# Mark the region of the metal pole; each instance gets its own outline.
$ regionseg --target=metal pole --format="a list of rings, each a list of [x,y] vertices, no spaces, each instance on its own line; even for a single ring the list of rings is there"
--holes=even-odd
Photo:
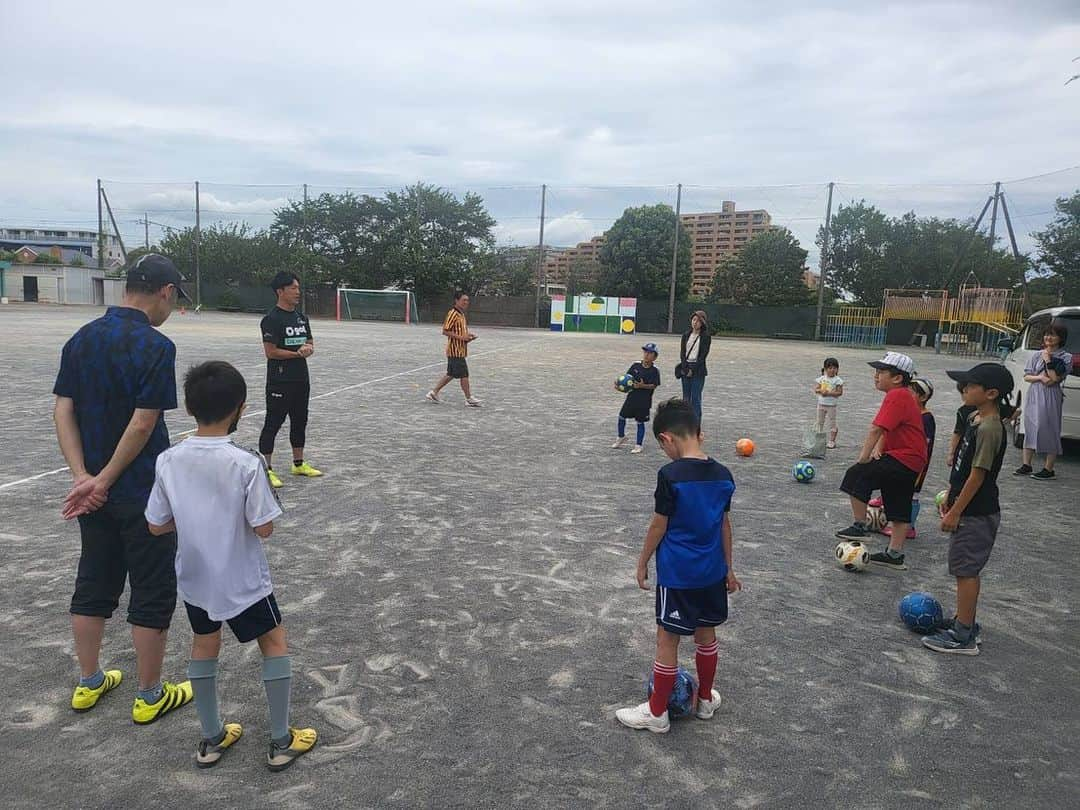
[[[127,260],[126,250],[121,236],[106,193],[102,188],[101,195],[104,202],[110,221],[119,244],[124,263],[126,264]]]
[[[310,236],[308,222],[308,183],[303,183],[303,226],[305,246],[310,250]],[[301,287],[305,294],[308,292],[303,277],[303,270],[304,264],[302,261],[298,268],[300,272],[301,280]],[[303,312],[307,308],[302,308]]]
[[[195,218],[194,241],[194,261],[196,277],[195,290],[196,295],[195,306],[195,311],[198,312],[201,308],[201,277],[200,254],[201,221],[200,208],[200,196],[199,181],[195,181]]]
[[[1028,294],[1026,280],[1026,270],[1024,266],[1024,261],[1019,253],[1011,220],[1004,193],[1001,193],[1000,197],[1002,209],[1009,237],[1013,255],[1020,272],[1024,313],[1028,314],[1029,307],[1028,300]]]
[[[144,242],[146,250],[149,251],[150,246],[149,237],[149,227],[148,214],[144,212]]]
[[[546,184],[542,184],[541,191],[541,203],[537,273],[537,290],[535,304],[535,327],[540,329],[540,302],[543,283],[544,243],[544,236],[546,209]]]
[[[673,332],[673,326],[676,291],[678,250],[681,221],[681,191],[682,185],[680,182],[677,186],[677,195],[673,253],[669,295],[669,306],[667,328],[668,333]]]
[[[819,261],[819,287],[814,339],[816,341],[821,339],[823,311],[823,302],[827,273],[828,254],[830,238],[831,216],[834,182],[828,182],[827,210],[823,236],[822,251]]]
[[[998,206],[998,202],[1000,195],[1000,182],[996,182],[993,200],[993,204],[989,236],[989,245],[992,253],[995,244],[996,226]]]
[[[98,223],[98,260],[97,265],[99,270],[104,270],[104,228],[102,202],[102,181],[97,178],[97,201]]]

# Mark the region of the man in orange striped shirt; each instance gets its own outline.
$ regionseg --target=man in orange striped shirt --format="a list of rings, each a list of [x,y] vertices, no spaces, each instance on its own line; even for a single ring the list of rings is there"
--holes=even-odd
[[[454,379],[459,380],[468,405],[474,407],[480,407],[482,402],[471,395],[469,372],[466,359],[469,343],[476,339],[476,335],[468,331],[465,313],[468,309],[470,302],[469,295],[459,290],[454,293],[454,305],[445,318],[442,333],[447,339],[446,355],[447,359],[447,371],[432,390],[426,394],[426,399],[439,404],[439,392]]]

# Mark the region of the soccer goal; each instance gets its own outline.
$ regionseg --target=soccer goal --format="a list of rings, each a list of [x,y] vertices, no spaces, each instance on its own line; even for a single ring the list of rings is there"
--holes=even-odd
[[[395,290],[370,290],[347,288],[337,288],[336,320],[373,320],[399,322],[414,324],[419,321],[415,296],[411,291]]]

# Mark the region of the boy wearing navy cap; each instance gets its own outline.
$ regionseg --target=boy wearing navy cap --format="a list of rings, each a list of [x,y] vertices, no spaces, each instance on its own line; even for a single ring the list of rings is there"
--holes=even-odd
[[[948,376],[961,386],[964,405],[975,409],[967,418],[964,433],[955,456],[946,503],[941,509],[941,530],[952,534],[948,553],[949,573],[957,578],[957,615],[937,633],[923,638],[923,645],[936,652],[969,655],[979,655],[979,628],[975,618],[980,586],[980,575],[990,556],[1000,524],[1000,506],[996,481],[1002,465],[1007,444],[1002,408],[1014,386],[1014,380],[1008,370],[998,363],[981,363],[967,371],[947,371]]]
[[[658,348],[655,343],[650,342],[642,346],[643,356],[641,363],[633,363],[626,373],[633,378],[633,387],[628,393],[619,414],[618,425],[618,437],[611,448],[621,448],[625,443],[627,438],[625,434],[626,423],[629,418],[637,421],[636,444],[630,453],[639,455],[642,451],[645,432],[645,424],[649,421],[653,392],[661,383],[660,374],[654,363],[658,356]]]

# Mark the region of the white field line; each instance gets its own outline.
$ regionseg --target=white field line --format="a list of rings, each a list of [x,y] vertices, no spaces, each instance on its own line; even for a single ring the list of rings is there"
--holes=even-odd
[[[444,362],[440,361],[382,377],[346,386],[311,397],[310,400],[317,400],[409,375],[421,371],[444,366]],[[66,466],[6,483],[0,485],[0,491],[39,480],[68,471]],[[470,356],[477,357],[517,350],[532,344],[537,341],[531,341],[515,346],[499,348],[476,353]],[[246,411],[241,418],[245,419],[263,414],[265,410]],[[195,433],[195,429],[191,429],[170,435],[172,437],[182,437]]]

